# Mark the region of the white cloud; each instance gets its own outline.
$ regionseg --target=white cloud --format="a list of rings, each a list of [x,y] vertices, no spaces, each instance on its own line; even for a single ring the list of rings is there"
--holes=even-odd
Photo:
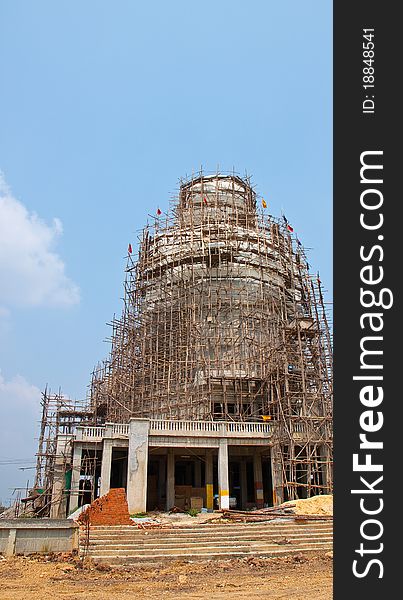
[[[7,307],[20,306],[49,306],[66,307],[79,302],[79,287],[65,275],[65,264],[53,248],[58,237],[62,235],[63,230],[61,221],[55,217],[52,224],[48,225],[34,213],[29,213],[25,206],[13,196],[0,172],[0,305],[5,311]]]
[[[20,411],[30,410],[33,408],[37,409],[39,407],[39,403],[41,392],[37,387],[27,382],[24,377],[18,375],[7,382],[0,371],[0,404],[2,415],[11,409],[13,411]]]
[[[12,497],[12,492],[15,487],[25,487],[28,479],[33,483],[35,469],[21,470],[21,466],[29,467],[35,464],[35,453],[37,449],[37,440],[41,410],[40,402],[41,394],[40,389],[26,381],[24,377],[18,375],[6,381],[0,371],[0,405],[2,428],[2,433],[0,437],[0,499],[6,501]],[[12,461],[16,464],[8,464]]]

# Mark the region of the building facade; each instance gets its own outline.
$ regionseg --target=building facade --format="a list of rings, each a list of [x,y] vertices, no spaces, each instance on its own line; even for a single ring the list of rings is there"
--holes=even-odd
[[[304,250],[285,216],[277,220],[258,207],[258,199],[249,179],[232,174],[199,174],[180,184],[179,194],[166,215],[159,210],[154,223],[143,228],[136,260],[129,254],[126,272],[124,306],[121,318],[113,320],[110,358],[95,369],[85,416],[56,431],[57,442],[48,486],[53,516],[74,510],[80,503],[104,494],[111,487],[126,487],[130,512],[191,506],[192,498],[201,498],[205,508],[237,506],[244,508],[276,504],[284,500],[332,492],[332,375],[330,335],[320,279],[310,273]]]

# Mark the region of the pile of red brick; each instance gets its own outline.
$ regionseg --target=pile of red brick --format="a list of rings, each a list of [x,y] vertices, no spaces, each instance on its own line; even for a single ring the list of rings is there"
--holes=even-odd
[[[84,524],[88,518],[91,525],[129,525],[133,524],[129,515],[128,506],[124,488],[113,488],[105,495],[97,499],[82,513],[78,519],[79,524]]]

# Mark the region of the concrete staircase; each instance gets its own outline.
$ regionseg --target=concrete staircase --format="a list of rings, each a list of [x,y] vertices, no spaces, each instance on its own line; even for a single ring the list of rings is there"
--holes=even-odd
[[[129,526],[103,526],[91,527],[88,555],[95,561],[111,564],[127,565],[141,561],[156,562],[168,559],[181,560],[192,560],[256,556],[263,557],[273,557],[312,552],[332,550],[333,526],[332,520],[319,521],[309,520],[300,522],[290,519],[273,522],[257,523],[239,523],[209,524],[184,527],[175,526],[169,529],[158,529],[142,530]],[[85,551],[85,534],[81,531],[80,550],[82,556]]]

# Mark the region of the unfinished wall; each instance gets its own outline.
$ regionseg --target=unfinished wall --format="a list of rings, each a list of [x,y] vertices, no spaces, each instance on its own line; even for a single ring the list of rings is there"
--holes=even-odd
[[[95,500],[78,518],[78,522],[84,524],[88,518],[91,525],[132,525],[130,517],[124,488],[113,488],[105,495]]]
[[[70,552],[78,549],[78,525],[71,520],[65,519],[56,520],[52,519],[45,520],[27,519],[8,519],[0,520],[0,552],[10,556],[16,554],[47,553],[52,552]]]

